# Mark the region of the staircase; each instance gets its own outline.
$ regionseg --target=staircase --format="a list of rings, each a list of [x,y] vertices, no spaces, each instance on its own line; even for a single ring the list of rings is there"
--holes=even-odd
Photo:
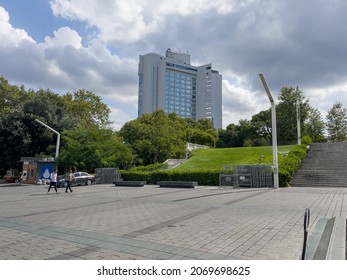
[[[311,149],[306,158],[302,163],[300,170],[297,171],[292,181],[292,186],[297,187],[347,187],[347,142],[337,142],[335,143],[316,143],[312,144]]]
[[[187,160],[183,159],[168,159],[163,163],[166,163],[168,165],[168,169],[170,169],[174,168],[178,166]]]

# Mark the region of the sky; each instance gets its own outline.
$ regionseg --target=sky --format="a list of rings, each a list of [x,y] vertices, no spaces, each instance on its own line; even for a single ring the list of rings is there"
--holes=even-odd
[[[152,52],[163,55],[167,49],[191,54],[191,64],[196,66],[212,63],[212,68],[222,73],[223,128],[242,119],[250,119],[254,115],[271,107],[258,74],[263,73],[276,103],[282,86],[298,87],[309,100],[311,106],[318,109],[324,118],[336,101],[347,107],[347,1],[339,0],[186,0],[7,0],[0,0],[0,75],[14,85],[24,85],[26,89],[49,89],[60,94],[71,93],[82,89],[93,91],[110,107],[114,130],[119,130],[126,122],[137,118],[138,84],[138,70],[139,56]]]

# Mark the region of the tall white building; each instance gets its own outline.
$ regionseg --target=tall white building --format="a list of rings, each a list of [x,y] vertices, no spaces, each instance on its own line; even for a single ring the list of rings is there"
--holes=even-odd
[[[194,66],[190,64],[190,54],[174,52],[167,48],[165,56],[153,53],[139,56],[139,68],[138,72],[139,78],[138,109],[138,116],[161,109],[168,113],[173,112],[184,118],[191,118],[198,120],[206,118],[212,120],[215,128],[222,128],[222,77],[218,71],[212,69],[212,63],[200,66]]]

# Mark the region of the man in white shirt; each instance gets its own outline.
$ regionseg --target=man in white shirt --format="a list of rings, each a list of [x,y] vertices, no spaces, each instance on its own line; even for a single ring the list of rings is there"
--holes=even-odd
[[[57,170],[55,170],[51,173],[50,178],[50,184],[47,192],[49,192],[52,186],[54,186],[56,193],[56,194],[60,194],[59,193],[57,190]]]

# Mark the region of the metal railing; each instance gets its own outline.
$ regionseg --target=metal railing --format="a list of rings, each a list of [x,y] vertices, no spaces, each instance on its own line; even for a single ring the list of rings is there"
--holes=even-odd
[[[302,253],[301,260],[305,260],[306,249],[308,233],[308,229],[310,220],[310,212],[309,208],[306,208],[304,218],[304,237]]]

